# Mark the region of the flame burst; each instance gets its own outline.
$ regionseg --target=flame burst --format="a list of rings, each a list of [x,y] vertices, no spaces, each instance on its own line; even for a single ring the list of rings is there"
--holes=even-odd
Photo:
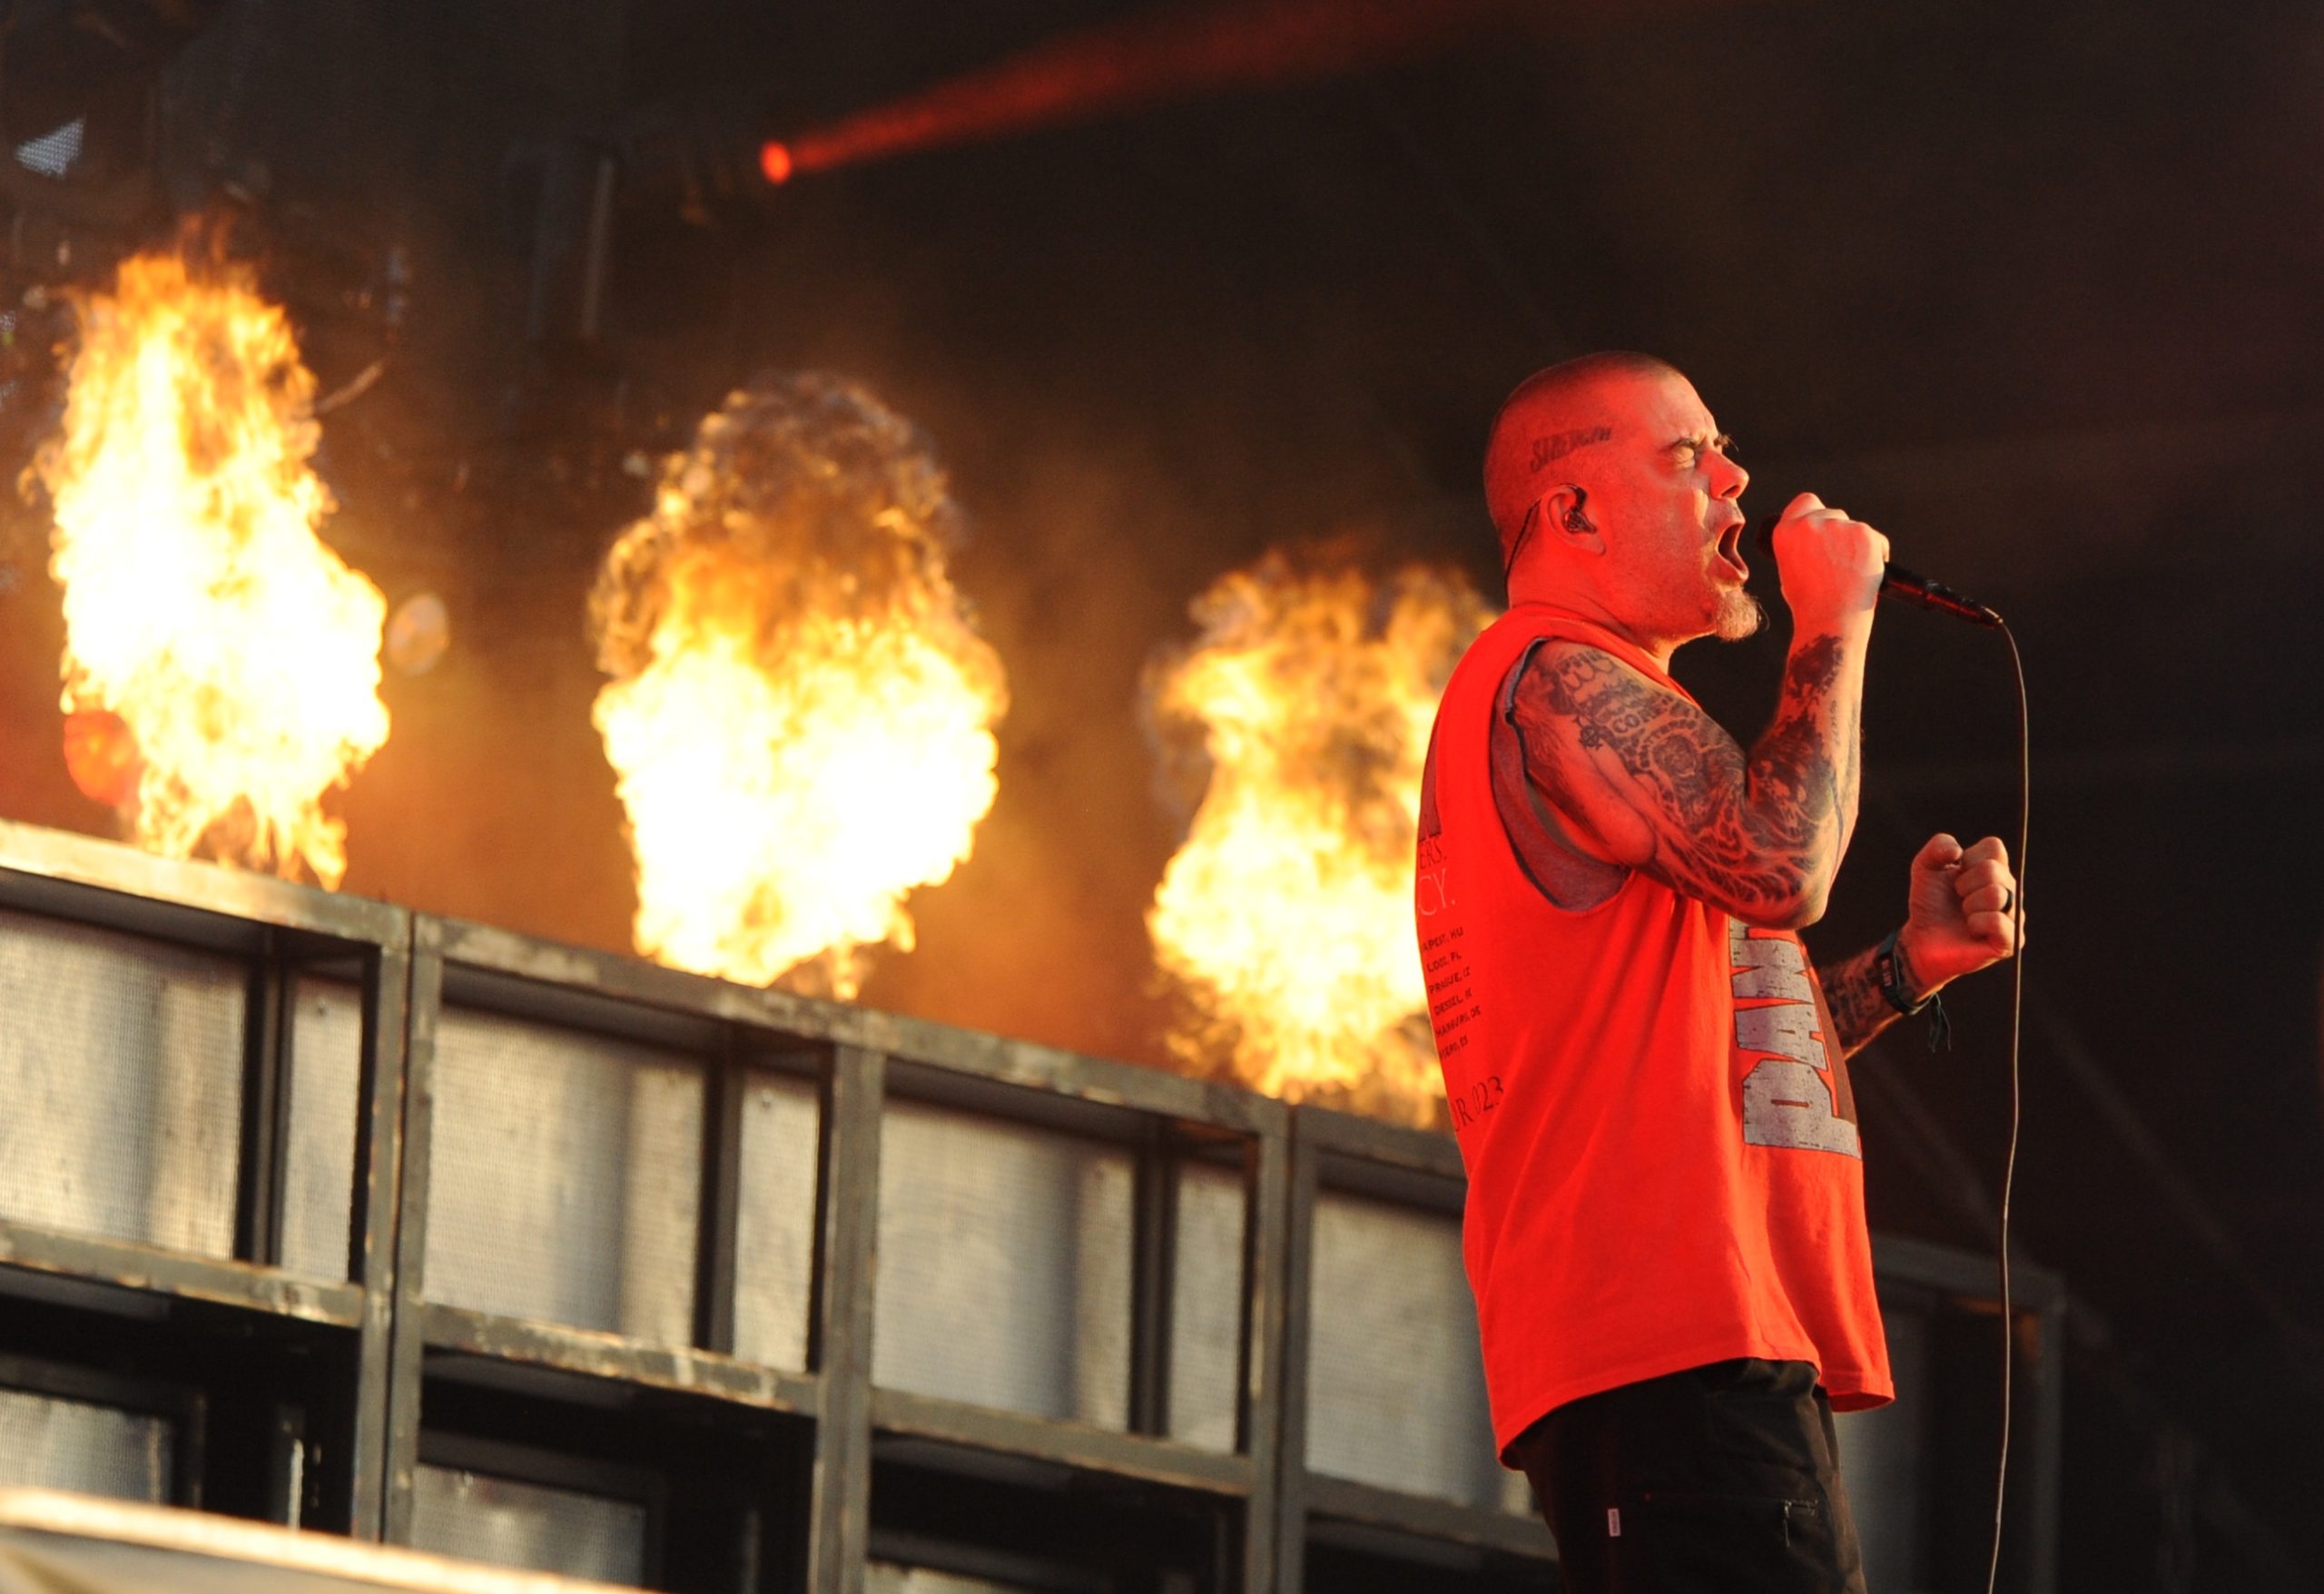
[[[625,531],[608,554],[590,605],[601,666],[612,677],[594,710],[627,813],[640,897],[634,930],[638,950],[671,965],[763,986],[776,981],[845,998],[859,990],[872,945],[913,946],[906,894],[946,879],[970,853],[975,828],[997,795],[995,725],[1006,707],[1003,668],[978,635],[945,566],[961,517],[925,436],[859,388],[833,377],[763,378],[703,422],[691,449],[666,461],[652,514]]]
[[[1148,700],[1164,733],[1200,746],[1208,778],[1186,842],[1168,865],[1147,920],[1161,967],[1188,999],[1167,1043],[1183,1063],[1206,1071],[1223,1068],[1262,1090],[1423,1125],[1442,1121],[1442,1093],[1410,920],[1418,795],[1433,713],[1454,662],[1492,615],[1460,577],[1409,567],[1381,586],[1349,568],[1301,572],[1277,553],[1215,584],[1194,605],[1201,640],[1149,672]]]
[[[261,299],[246,273],[226,267],[192,269],[176,254],[152,254],[125,261],[113,290],[83,300],[62,428],[33,467],[54,501],[52,572],[63,588],[65,639],[64,707],[69,714],[103,711],[118,716],[143,761],[128,822],[136,843],[169,857],[197,852],[336,887],[346,870],[345,827],[320,804],[385,743],[389,720],[377,694],[384,604],[380,592],[317,539],[332,501],[308,463],[320,438],[311,409],[315,386],[282,311]]]

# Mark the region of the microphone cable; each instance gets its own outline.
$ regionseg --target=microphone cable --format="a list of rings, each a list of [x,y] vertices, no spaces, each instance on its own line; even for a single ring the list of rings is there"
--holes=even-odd
[[[2022,1124],[2022,1054],[2030,810],[2030,710],[2024,662],[2015,636],[2000,613],[1943,585],[1891,563],[1879,594],[1999,631],[2009,648],[2016,697],[2018,798],[2014,899],[2012,907],[2013,946],[2007,1073],[2009,1105],[2008,1130],[1996,1224],[1996,1257],[2002,1331],[2001,1410],[1992,1537],[1985,1594],[1997,1594],[2013,1422],[2015,1330],[2009,1247],[2010,1212]],[[1749,528],[1757,545],[1773,559],[1773,534],[1783,515],[1775,512],[1762,517]]]
[[[2017,723],[2018,819],[2014,870],[2016,881],[2012,921],[2013,940],[2008,1063],[2009,1124],[1997,1217],[1997,1266],[2002,1331],[2001,1413],[1991,1549],[1985,1594],[1996,1594],[2002,1549],[2012,1426],[2015,1338],[2009,1245],[2011,1205],[2022,1122],[2021,1078],[2030,813],[2030,756],[2029,703],[2024,663],[2016,639],[2006,623],[1995,613],[1991,623],[2008,644],[2016,694]]]

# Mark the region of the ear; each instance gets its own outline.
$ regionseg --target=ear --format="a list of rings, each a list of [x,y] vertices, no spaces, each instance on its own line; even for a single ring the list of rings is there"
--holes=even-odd
[[[1566,482],[1554,487],[1540,499],[1538,512],[1544,533],[1575,550],[1602,556],[1606,550],[1604,536],[1587,508],[1588,493],[1582,487]]]

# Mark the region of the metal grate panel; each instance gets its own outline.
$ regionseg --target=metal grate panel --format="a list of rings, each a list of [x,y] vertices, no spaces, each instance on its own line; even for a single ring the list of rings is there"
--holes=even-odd
[[[350,982],[300,977],[291,989],[290,1049],[281,1260],[286,1270],[337,1281],[348,1276],[363,1009],[361,987]]]
[[[238,960],[123,934],[0,910],[0,1215],[34,1225],[138,1242],[202,1256],[227,1257],[232,1249],[247,976]]]
[[[1171,1437],[1214,1451],[1231,1451],[1236,1448],[1242,1333],[1246,1196],[1242,1170],[1197,1163],[1183,1165],[1179,1174],[1169,1334],[1168,1431]]]
[[[414,1475],[411,1525],[413,1546],[423,1550],[495,1564],[624,1585],[641,1585],[645,1579],[647,1513],[643,1504],[448,1468],[422,1464]]]
[[[698,1060],[640,1044],[469,1010],[445,1009],[437,1035],[423,1292],[431,1302],[609,1332],[654,1343],[682,1344],[691,1342],[705,1072]]]
[[[0,1389],[0,1485],[50,1488],[159,1504],[171,1502],[174,1424],[163,1418],[19,1391]]]
[[[737,1356],[783,1370],[805,1370],[817,1190],[820,1106],[817,1087],[809,1080],[765,1070],[752,1070],[743,1099],[740,1202],[737,1215],[734,1343]]]
[[[886,1109],[881,1156],[873,1376],[881,1386],[1121,1430],[1128,1423],[1133,1158],[1116,1146],[907,1100],[895,1100]]]
[[[1472,1302],[1462,1266],[1458,1218],[1326,1190],[1318,1195],[1314,1215],[1306,1461],[1312,1470],[1328,1475],[1477,1506],[1508,1508],[1512,1497],[1506,1479],[1522,1480],[1499,1468],[1491,1432]]]

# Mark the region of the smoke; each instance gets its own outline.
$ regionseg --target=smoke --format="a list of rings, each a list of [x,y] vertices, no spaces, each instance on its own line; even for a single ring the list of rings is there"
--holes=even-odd
[[[824,373],[761,375],[703,422],[693,448],[667,462],[654,514],[618,539],[600,573],[590,604],[590,626],[601,670],[622,680],[637,675],[655,659],[654,638],[675,610],[743,588],[763,655],[779,644],[786,628],[812,615],[872,624],[920,615],[950,588],[943,568],[966,524],[930,438],[848,379]]]

